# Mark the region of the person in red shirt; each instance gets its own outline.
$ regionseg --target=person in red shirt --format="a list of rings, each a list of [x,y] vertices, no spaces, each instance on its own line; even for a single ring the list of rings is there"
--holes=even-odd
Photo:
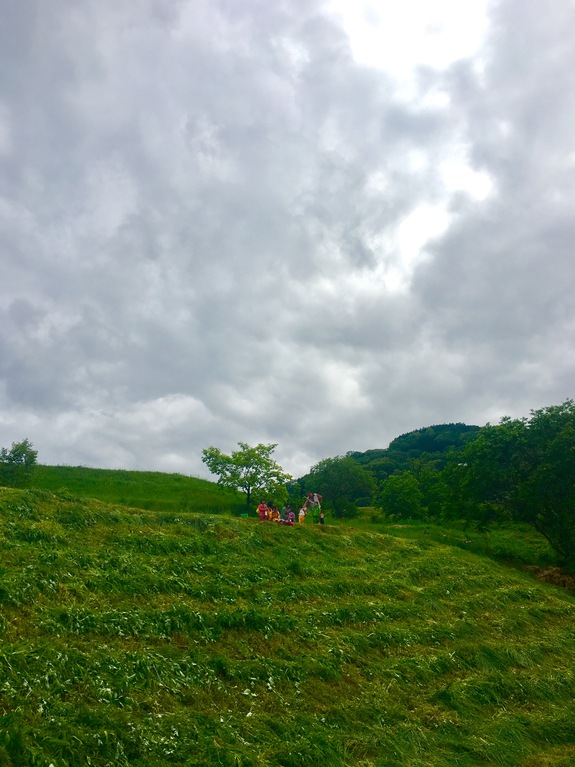
[[[257,508],[258,513],[260,522],[269,521],[269,509],[264,499],[263,498]]]

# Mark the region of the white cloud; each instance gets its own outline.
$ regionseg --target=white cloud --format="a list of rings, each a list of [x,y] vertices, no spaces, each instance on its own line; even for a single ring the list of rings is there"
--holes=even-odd
[[[480,171],[475,171],[466,164],[458,160],[454,154],[453,159],[442,163],[440,171],[444,183],[447,189],[451,192],[456,192],[461,191],[467,194],[472,198],[479,201],[485,200],[494,190],[493,181],[487,173]]]
[[[390,3],[383,0],[364,0],[360,2],[350,3],[345,0],[330,0],[329,6],[341,19],[349,38],[355,60],[364,65],[381,69],[402,80],[406,79],[416,66],[426,66],[443,69],[458,59],[472,56],[478,52],[485,38],[488,26],[487,11],[487,0],[472,0],[463,4],[457,0],[403,0],[399,3]]]
[[[572,395],[575,361],[564,351],[573,347],[573,142],[575,14],[559,0],[546,4],[513,0],[465,3],[290,2],[278,4],[140,0],[129,6],[106,0],[55,1],[32,16],[23,4],[10,4],[0,35],[0,204],[0,419],[4,443],[29,436],[43,461],[204,472],[200,451],[211,443],[231,451],[239,441],[278,443],[278,456],[295,476],[323,457],[380,446],[406,430],[444,421],[484,422],[506,412],[516,415]]]

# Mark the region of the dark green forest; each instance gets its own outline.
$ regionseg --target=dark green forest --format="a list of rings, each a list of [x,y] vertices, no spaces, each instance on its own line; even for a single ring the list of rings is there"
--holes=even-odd
[[[321,492],[327,502],[335,506],[336,514],[345,508],[348,515],[353,515],[353,505],[365,506],[378,505],[380,487],[391,477],[407,473],[421,476],[423,472],[434,473],[442,471],[480,432],[480,427],[461,423],[448,423],[421,428],[396,437],[386,449],[371,449],[364,452],[350,451],[344,456],[324,459],[310,469],[309,473],[297,481],[297,490]]]
[[[363,452],[350,451],[347,455],[371,473],[375,479],[380,481],[399,471],[411,470],[416,463],[424,463],[431,468],[440,469],[446,465],[450,452],[462,448],[476,436],[481,427],[462,423],[450,423],[431,426],[406,433],[395,438],[386,449],[373,449]]]
[[[561,404],[531,411],[531,416],[517,419],[503,418],[499,424],[480,427],[459,423],[430,426],[399,436],[385,449],[354,452],[321,461],[297,482],[300,489],[320,492],[336,517],[352,517],[358,514],[358,507],[370,506],[374,511],[372,517],[399,521],[412,520],[445,523],[461,520],[467,525],[481,530],[510,523],[523,523],[531,526],[550,543],[565,568],[575,572],[575,403],[570,399]]]

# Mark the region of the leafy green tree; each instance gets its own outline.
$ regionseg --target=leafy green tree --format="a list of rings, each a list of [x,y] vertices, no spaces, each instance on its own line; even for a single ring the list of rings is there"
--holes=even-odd
[[[375,490],[375,481],[370,473],[348,455],[324,459],[313,466],[309,474],[303,479],[306,490],[320,493],[327,502],[348,503],[360,498],[372,497]]]
[[[421,469],[412,472],[417,480],[418,486],[422,494],[422,498],[421,505],[425,508],[428,518],[436,520],[440,520],[445,514],[448,495],[448,492],[442,472],[425,465]]]
[[[25,486],[29,484],[35,467],[37,463],[37,451],[33,449],[32,444],[27,438],[22,441],[12,443],[11,449],[3,448],[0,449],[0,484],[11,486],[20,487]]]
[[[228,455],[222,452],[217,448],[212,446],[202,451],[202,460],[211,472],[219,477],[218,484],[228,488],[238,490],[246,493],[246,502],[249,507],[253,495],[271,499],[278,504],[282,504],[287,498],[287,490],[286,485],[292,478],[273,460],[272,455],[278,444],[259,444],[255,446],[251,446],[243,442],[238,442],[240,449]]]
[[[382,484],[378,500],[386,516],[396,519],[419,518],[426,516],[423,504],[423,496],[416,478],[411,472],[402,472],[404,473],[391,475]]]
[[[570,399],[562,404],[531,412],[531,418],[511,420],[505,417],[498,426],[488,425],[482,429],[477,439],[467,447],[462,456],[464,472],[461,487],[468,503],[467,512],[480,516],[488,514],[493,519],[511,518],[531,525],[543,535],[571,569],[575,569],[575,403]]]

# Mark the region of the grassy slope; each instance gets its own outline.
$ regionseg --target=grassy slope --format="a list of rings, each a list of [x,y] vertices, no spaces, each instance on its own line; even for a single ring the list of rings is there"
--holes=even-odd
[[[110,503],[157,511],[214,513],[227,512],[232,508],[238,512],[245,511],[245,498],[243,494],[227,491],[213,482],[175,473],[99,469],[82,467],[40,465],[36,467],[32,482],[34,488],[61,494],[93,498]]]
[[[429,540],[461,548],[472,553],[487,557],[506,564],[522,568],[533,566],[537,569],[558,568],[559,557],[542,535],[537,532],[533,527],[509,522],[486,530],[480,531],[472,526],[466,526],[464,520],[451,521],[449,527],[414,519],[396,523],[379,519],[368,512],[356,519],[346,521],[346,527],[367,531],[378,532],[392,536],[422,541]]]
[[[131,765],[234,765],[426,767],[567,767],[575,762],[575,598],[461,549],[429,541],[414,541],[338,527],[283,527],[242,519],[182,513],[177,517],[32,492],[0,489],[0,766]]]

